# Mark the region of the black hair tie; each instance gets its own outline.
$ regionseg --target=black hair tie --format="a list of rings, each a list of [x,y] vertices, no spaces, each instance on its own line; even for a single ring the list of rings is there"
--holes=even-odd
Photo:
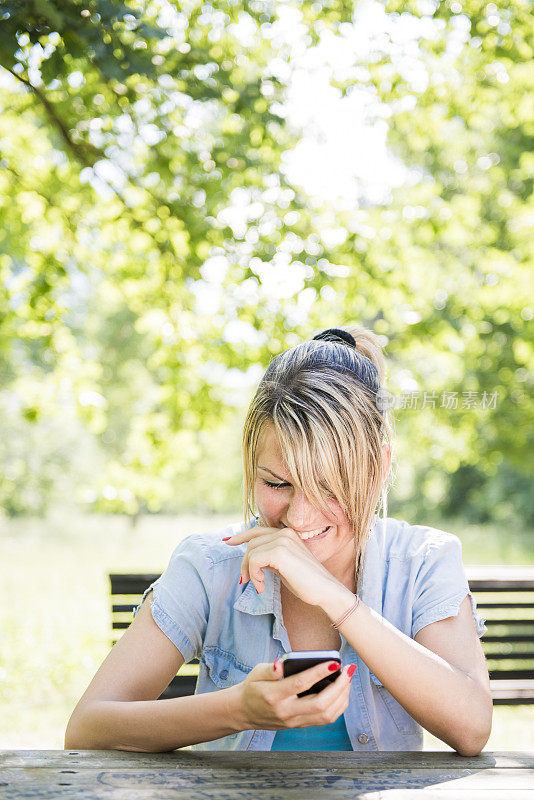
[[[333,342],[339,342],[341,341],[355,348],[356,348],[356,342],[353,336],[348,332],[344,330],[335,328],[330,328],[314,336],[312,340],[323,340]]]

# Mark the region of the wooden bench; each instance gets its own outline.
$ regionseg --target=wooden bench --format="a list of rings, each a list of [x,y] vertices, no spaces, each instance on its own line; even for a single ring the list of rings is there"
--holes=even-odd
[[[145,589],[158,578],[161,574],[117,574],[113,573],[109,575],[112,606],[112,631],[127,629],[133,620],[133,611],[140,602]],[[194,659],[188,663],[181,666],[177,674],[158,699],[165,699],[183,696],[194,695],[198,673],[199,663],[198,659]],[[117,639],[113,638],[111,642],[112,646],[116,643]]]
[[[488,630],[481,640],[487,662],[494,705],[534,704],[534,567],[524,566],[465,566],[471,591],[476,601],[480,616],[485,619]],[[134,609],[140,602],[144,590],[158,578],[159,574],[109,574],[112,605],[112,632],[128,628],[132,621]],[[196,659],[182,666],[167,688],[158,699],[163,699],[194,694],[200,662]],[[118,640],[112,639],[112,645]]]
[[[479,615],[486,620],[487,631],[481,640],[487,662],[494,705],[513,705],[534,704],[534,566],[516,565],[485,566],[466,566],[466,572],[470,588],[476,602]]]

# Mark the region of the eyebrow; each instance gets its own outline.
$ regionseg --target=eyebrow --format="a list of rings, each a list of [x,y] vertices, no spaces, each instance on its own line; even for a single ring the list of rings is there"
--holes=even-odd
[[[265,467],[261,466],[257,467],[259,468],[269,472],[275,477],[281,481],[284,482],[289,482],[277,475],[271,470]]]

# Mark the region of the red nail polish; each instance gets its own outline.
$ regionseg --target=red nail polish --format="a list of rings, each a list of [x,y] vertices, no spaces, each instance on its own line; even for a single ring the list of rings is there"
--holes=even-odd
[[[353,676],[353,675],[357,668],[358,667],[354,664],[350,665],[347,671],[348,676],[351,681]]]
[[[233,537],[228,536],[230,537],[225,537],[221,540],[224,541],[226,541],[230,539],[231,538]]]
[[[328,665],[328,670],[332,672],[339,669],[340,668],[338,663],[337,662],[333,662]]]
[[[239,580],[239,584],[241,584],[243,580],[242,577],[242,575]]]
[[[273,668],[276,673],[277,665],[281,663],[281,659],[279,658],[278,658],[274,661],[273,666]]]

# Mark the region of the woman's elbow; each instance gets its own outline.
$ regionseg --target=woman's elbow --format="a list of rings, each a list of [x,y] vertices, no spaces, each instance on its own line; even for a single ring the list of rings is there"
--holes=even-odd
[[[69,720],[65,733],[64,740],[64,750],[79,750],[104,749],[96,742],[92,742],[87,730],[81,725],[79,719],[74,719],[74,713]]]
[[[478,756],[482,751],[490,736],[487,736],[483,741],[475,742],[471,742],[468,744],[457,746],[455,749],[458,754],[464,757],[471,757]]]
[[[73,733],[73,727],[71,723],[72,716],[68,724],[65,732],[64,741],[64,750],[87,749],[78,746],[76,737]]]
[[[490,737],[492,728],[493,705],[490,693],[484,700],[484,705],[480,712],[479,719],[479,724],[476,730],[466,731],[460,742],[454,748],[460,755],[469,757],[479,755],[487,743]]]
[[[465,737],[459,745],[454,748],[459,754],[465,757],[472,757],[480,754],[490,738],[491,732],[491,722],[489,727],[485,728],[483,732],[475,736],[472,733],[469,738]]]
[[[91,747],[91,743],[86,740],[82,737],[77,737],[67,730],[64,739],[64,750],[81,750],[96,749],[95,747]]]

